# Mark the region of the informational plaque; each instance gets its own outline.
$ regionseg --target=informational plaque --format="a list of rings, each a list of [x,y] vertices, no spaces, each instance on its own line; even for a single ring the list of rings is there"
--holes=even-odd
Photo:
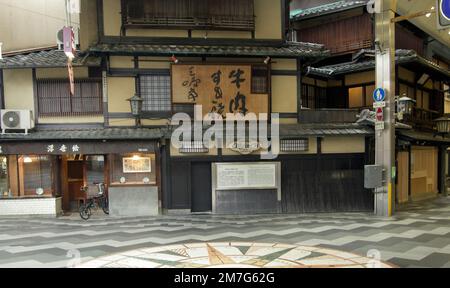
[[[227,163],[225,164],[216,164],[216,190],[229,190],[233,189],[240,190],[263,189],[278,189],[277,178],[278,163],[265,163],[245,164],[241,163],[237,164],[231,164]]]

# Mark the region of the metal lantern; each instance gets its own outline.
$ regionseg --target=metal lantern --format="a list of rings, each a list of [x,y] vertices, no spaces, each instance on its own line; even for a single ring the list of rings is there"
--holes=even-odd
[[[442,117],[435,120],[436,125],[437,127],[437,131],[438,133],[443,135],[448,134],[450,133],[450,118],[446,117]]]
[[[135,95],[131,98],[126,100],[130,102],[131,110],[132,114],[136,117],[140,117],[142,112],[143,101],[144,101],[140,96],[136,95]]]
[[[397,112],[402,114],[403,115],[412,115],[414,105],[416,102],[415,100],[410,98],[406,96],[399,98],[398,101]]]

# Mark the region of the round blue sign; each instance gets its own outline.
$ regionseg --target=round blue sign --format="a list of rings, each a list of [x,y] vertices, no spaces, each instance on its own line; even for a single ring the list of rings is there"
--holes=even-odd
[[[373,94],[373,98],[375,102],[381,102],[385,100],[386,96],[386,94],[385,90],[381,88],[377,88],[374,92]]]
[[[441,0],[440,6],[440,10],[443,17],[450,21],[450,0]]]

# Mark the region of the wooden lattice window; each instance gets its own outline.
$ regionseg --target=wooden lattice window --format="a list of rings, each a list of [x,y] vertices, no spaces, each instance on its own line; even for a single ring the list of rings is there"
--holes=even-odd
[[[38,108],[40,116],[75,116],[98,115],[103,113],[102,94],[102,84],[101,80],[91,79],[74,80],[75,91],[74,95],[70,95],[70,85],[68,80],[64,79],[37,79]]]
[[[237,30],[251,31],[255,30],[254,4],[252,0],[231,0],[227,1],[209,0],[122,0],[122,10],[126,13],[122,13],[124,27],[135,26],[156,28],[161,27],[175,27],[191,29]]]

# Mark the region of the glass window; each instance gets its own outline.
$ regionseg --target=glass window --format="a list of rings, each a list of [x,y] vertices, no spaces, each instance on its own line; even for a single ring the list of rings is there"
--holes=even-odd
[[[86,177],[88,185],[92,185],[105,182],[105,158],[102,154],[101,156],[86,156]]]
[[[358,87],[354,88],[349,88],[349,108],[358,108],[363,107],[363,87]]]
[[[144,100],[143,105],[143,111],[150,112],[171,112],[172,108],[171,101],[171,89],[170,76],[160,75],[144,75],[140,77],[140,92],[141,96]]]
[[[0,172],[0,197],[5,197],[9,196],[9,190],[8,171],[8,161],[7,157],[2,157],[4,156],[0,157],[0,166],[1,164]]]
[[[156,164],[155,160],[156,158],[154,154],[143,154],[137,153],[133,154],[113,155],[111,161],[111,168],[112,172],[111,175],[112,179],[111,180],[112,184],[156,184]]]
[[[19,165],[21,192],[21,196],[52,196],[53,190],[52,186],[53,180],[53,169],[54,161],[52,161],[51,156],[20,156],[19,159]]]
[[[255,65],[253,66],[252,67],[252,93],[255,94],[267,94],[268,92],[268,70],[267,66],[259,65]]]

